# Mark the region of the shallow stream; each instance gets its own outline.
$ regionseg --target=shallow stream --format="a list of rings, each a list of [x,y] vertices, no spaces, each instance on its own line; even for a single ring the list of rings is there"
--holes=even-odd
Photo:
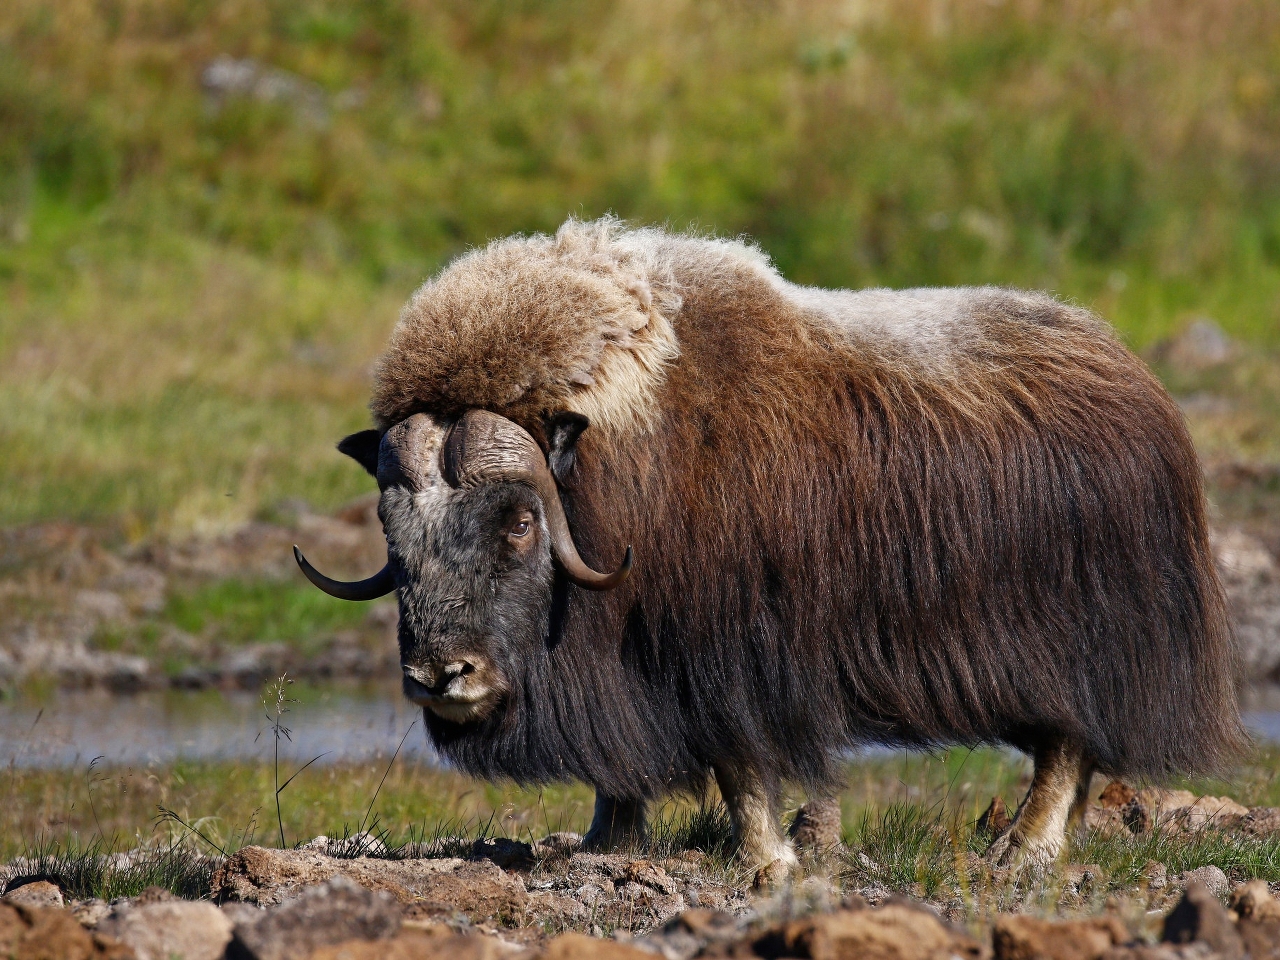
[[[261,696],[237,692],[172,692],[119,696],[97,691],[61,692],[43,697],[18,696],[0,700],[0,763],[20,767],[72,767],[93,762],[110,765],[165,763],[177,760],[269,760],[276,745],[271,713]],[[401,760],[433,764],[437,761],[426,740],[419,709],[406,701],[395,687],[290,687],[291,702],[280,720],[289,737],[281,740],[281,756],[308,759],[320,755],[319,763],[352,762],[390,756],[404,738]],[[1246,722],[1260,740],[1280,743],[1280,690],[1253,691],[1245,698]]]
[[[118,696],[99,691],[63,692],[40,698],[20,696],[0,701],[0,763],[22,767],[83,766],[97,759],[107,765],[166,763],[175,760],[269,760],[275,747],[274,710],[263,703],[263,697],[245,692],[171,692]],[[420,709],[407,702],[396,687],[294,687],[279,723],[289,734],[280,741],[281,756],[293,758],[323,755],[319,763],[349,762],[391,755],[406,735],[400,759],[434,762],[423,728]]]

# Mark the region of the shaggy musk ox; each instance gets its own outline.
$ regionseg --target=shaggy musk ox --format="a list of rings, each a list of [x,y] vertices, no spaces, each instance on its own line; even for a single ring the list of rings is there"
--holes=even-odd
[[[1155,378],[1094,315],[1043,296],[994,288],[833,291],[791,285],[749,244],[569,220],[554,237],[510,238],[464,255],[419,290],[405,308],[377,372],[372,403],[376,426],[339,444],[378,478],[389,564],[371,580],[342,585],[299,563],[318,586],[354,600],[398,590],[403,683],[443,756],[475,775],[534,783],[578,778],[598,791],[589,842],[603,846],[642,829],[646,800],[717,778],[743,852],[763,865],[795,858],[779,831],[777,800],[784,779],[822,797],[837,787],[845,751],[858,744],[1008,744],[1034,757],[1034,780],[1011,825],[990,851],[1001,864],[1056,856],[1092,773],[1152,777],[1213,766],[1241,743],[1229,625],[1209,546],[1198,461],[1177,408]]]

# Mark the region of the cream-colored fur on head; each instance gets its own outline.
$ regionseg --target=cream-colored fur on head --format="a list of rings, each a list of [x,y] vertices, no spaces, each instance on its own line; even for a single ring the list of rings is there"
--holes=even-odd
[[[615,436],[648,432],[662,415],[660,389],[681,352],[682,305],[688,293],[730,302],[746,296],[776,322],[788,317],[799,343],[820,332],[855,354],[944,386],[961,402],[973,384],[975,367],[1008,365],[998,345],[1011,339],[998,329],[1027,317],[1068,310],[1045,296],[989,287],[936,289],[842,291],[800,286],[782,279],[765,254],[747,242],[671,233],[655,228],[631,230],[612,217],[590,222],[569,219],[555,234],[507,238],[463,255],[415,293],[403,311],[376,374],[371,405],[376,422],[384,428],[420,410],[453,417],[472,407],[493,410],[532,430],[548,412],[574,411],[585,415],[598,431]],[[1055,336],[1041,326],[1038,336]]]
[[[669,263],[659,250],[666,235],[656,231],[624,231],[616,219],[587,223],[570,220],[553,236],[507,238],[466,254],[417,291],[404,310],[376,376],[372,404],[375,419],[384,427],[420,409],[449,414],[473,407],[492,409],[527,425],[549,411],[579,411],[605,432],[641,429],[656,417],[656,391],[679,348],[670,320],[681,304]]]

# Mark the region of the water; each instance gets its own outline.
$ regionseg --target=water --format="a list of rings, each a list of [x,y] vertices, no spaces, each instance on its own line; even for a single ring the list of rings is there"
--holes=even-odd
[[[164,764],[177,760],[270,760],[275,736],[260,695],[206,691],[158,693],[121,697],[99,692],[61,693],[44,698],[19,697],[0,701],[0,763],[27,768],[84,766],[95,760],[104,765]],[[389,758],[406,735],[400,756],[403,761],[435,764],[437,760],[426,739],[419,709],[408,703],[395,688],[300,688],[289,689],[298,702],[290,703],[281,723],[290,731],[290,741],[281,743],[281,757],[306,760],[321,754],[320,764]],[[1275,703],[1254,698],[1247,702],[1246,723],[1259,740],[1280,743],[1280,695]]]
[[[58,767],[86,765],[95,760],[107,765],[167,763],[176,760],[269,760],[275,747],[273,726],[260,695],[205,691],[156,693],[121,697],[99,692],[66,692],[40,699],[21,697],[0,701],[0,763],[22,767]],[[407,733],[400,755],[402,760],[435,763],[422,724],[421,713],[394,688],[359,689],[289,688],[288,695],[296,699],[280,719],[290,738],[280,743],[281,757],[309,759],[323,754],[318,763],[353,762],[391,755]]]

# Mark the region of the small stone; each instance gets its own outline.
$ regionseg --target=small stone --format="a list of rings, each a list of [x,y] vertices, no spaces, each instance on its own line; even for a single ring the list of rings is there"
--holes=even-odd
[[[1109,809],[1121,809],[1137,796],[1137,791],[1132,787],[1118,780],[1112,780],[1098,797],[1098,806]]]
[[[42,880],[38,880],[22,884],[9,890],[3,897],[4,902],[32,907],[53,907],[60,908],[64,906],[64,899],[61,889],[54,883]]]
[[[1182,899],[1166,917],[1162,935],[1163,942],[1177,944],[1201,942],[1228,960],[1235,960],[1243,955],[1243,943],[1224,907],[1203,883],[1191,881]],[[1189,871],[1185,878],[1199,871]]]
[[[1183,873],[1179,878],[1180,882],[1189,889],[1194,884],[1201,884],[1206,887],[1212,896],[1217,897],[1225,895],[1230,889],[1230,882],[1226,875],[1219,867],[1212,865],[1207,865]]]
[[[326,882],[303,889],[299,896],[266,913],[254,923],[236,925],[230,953],[255,960],[302,960],[319,947],[333,945],[349,940],[374,940],[393,937],[400,929],[401,910],[389,895],[368,890],[343,876],[336,876]]]
[[[232,936],[232,924],[227,915],[209,902],[193,902],[172,899],[129,906],[98,924],[97,931],[113,937],[132,949],[139,960],[169,960],[173,957],[180,957],[184,960],[220,960]]]
[[[118,960],[136,960],[129,948],[110,937],[87,930],[78,923],[71,912],[62,909],[34,907],[9,903],[0,903],[0,955],[12,960]]]
[[[1272,897],[1267,883],[1262,880],[1253,880],[1239,886],[1232,894],[1229,901],[1229,908],[1241,919],[1262,920],[1280,920],[1280,903]]]
[[[981,945],[962,930],[945,925],[931,910],[902,901],[893,901],[876,910],[841,911],[816,915],[768,929],[758,934],[752,945],[756,956],[820,957],[835,960],[862,960],[869,957],[936,958],[977,959],[985,954]]]
[[[995,796],[977,821],[976,826],[977,831],[984,836],[995,837],[1007,830],[1012,821],[1004,800],[1000,796]]]
[[[1239,829],[1246,833],[1257,836],[1267,836],[1274,833],[1280,832],[1280,807],[1255,807],[1249,809],[1247,813],[1238,824]]]
[[[232,901],[220,905],[220,909],[234,927],[243,923],[248,924],[254,923],[264,915],[262,908],[246,903]]]
[[[581,834],[569,831],[563,831],[550,834],[538,842],[535,846],[536,852],[541,856],[556,855],[568,857],[582,850],[583,838]]]
[[[1023,915],[1004,915],[997,918],[993,933],[993,960],[1095,960],[1111,948],[1128,942],[1131,938],[1126,928],[1117,918],[1108,916],[1082,920],[1056,922]]]
[[[610,940],[603,940],[577,933],[566,933],[549,941],[542,955],[542,960],[654,960],[654,954],[631,945]]]
[[[1199,317],[1194,319],[1173,339],[1157,347],[1157,357],[1164,360],[1177,370],[1184,373],[1191,373],[1203,371],[1226,362],[1235,355],[1236,347],[1214,320],[1207,317]]]
[[[112,908],[103,900],[99,898],[93,898],[75,904],[72,908],[73,915],[80,924],[87,928],[95,928],[99,923],[110,915]]]
[[[1085,865],[1069,865],[1064,872],[1063,880],[1066,890],[1079,896],[1087,896],[1096,888],[1103,873],[1099,866],[1092,864]]]
[[[1168,874],[1166,865],[1156,860],[1149,860],[1142,869],[1142,876],[1147,886],[1150,891],[1158,891],[1164,889],[1168,884]]]
[[[153,903],[174,902],[180,899],[167,889],[156,885],[152,885],[147,887],[139,894],[131,900],[132,906],[140,906]]]
[[[627,882],[634,883],[649,887],[661,893],[670,894],[678,891],[679,886],[662,867],[647,860],[636,860],[627,864],[624,871],[624,877]]]
[[[842,816],[838,798],[824,798],[809,801],[799,807],[789,831],[796,848],[818,852],[834,850],[842,845]]]
[[[323,947],[311,954],[308,960],[506,960],[513,957],[524,957],[523,951],[494,937],[476,933],[456,934],[444,927],[437,931],[408,930],[389,940],[371,941],[348,941],[338,945]]]

